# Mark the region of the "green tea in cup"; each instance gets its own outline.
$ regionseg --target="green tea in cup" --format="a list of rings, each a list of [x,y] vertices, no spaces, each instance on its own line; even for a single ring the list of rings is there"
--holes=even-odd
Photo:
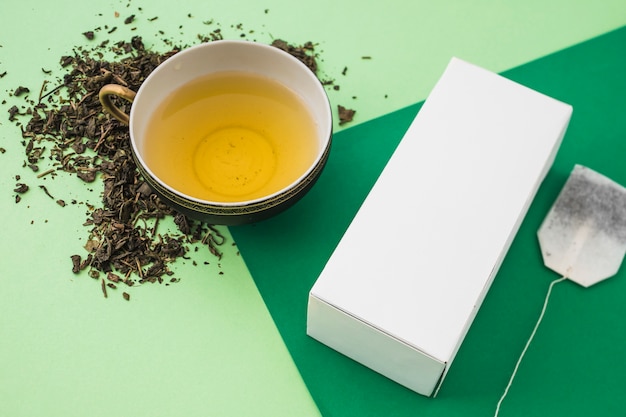
[[[309,111],[301,99],[292,91],[278,82],[254,73],[239,71],[229,71],[210,74],[189,82],[171,93],[154,111],[149,122],[143,147],[144,159],[155,175],[184,194],[204,200],[227,202],[255,199],[276,193],[298,179],[315,160],[317,148],[317,128]]]

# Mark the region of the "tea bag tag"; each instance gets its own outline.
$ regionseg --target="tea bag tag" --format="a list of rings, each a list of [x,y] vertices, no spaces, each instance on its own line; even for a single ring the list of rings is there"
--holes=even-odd
[[[538,231],[538,236],[544,263],[549,268],[563,276],[585,287],[591,286],[616,274],[626,253],[626,189],[608,178],[586,167],[576,165],[559,195]]]
[[[552,290],[555,285],[568,279],[583,286],[588,287],[617,274],[626,253],[626,189],[608,178],[584,166],[576,165],[538,231],[538,237],[545,266],[562,275],[550,283],[541,312],[533,330],[518,360],[504,392],[496,406],[495,417],[499,415],[500,408],[511,386],[522,360],[534,337],[545,314]]]

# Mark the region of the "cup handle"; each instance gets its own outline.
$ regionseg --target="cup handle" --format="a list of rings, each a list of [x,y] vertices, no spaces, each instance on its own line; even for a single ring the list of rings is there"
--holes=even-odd
[[[136,95],[136,93],[128,88],[117,84],[107,84],[100,89],[99,95],[99,99],[104,109],[119,121],[124,124],[129,125],[130,116],[121,110],[111,101],[111,96],[116,96],[124,99],[132,103]]]

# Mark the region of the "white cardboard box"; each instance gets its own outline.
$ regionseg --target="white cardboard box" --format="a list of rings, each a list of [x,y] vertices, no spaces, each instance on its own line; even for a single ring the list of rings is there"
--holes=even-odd
[[[572,107],[469,63],[453,58],[421,109],[335,250],[310,292],[308,305],[307,334],[366,366],[423,395],[435,395],[487,292],[540,184],[551,166],[570,120]]]

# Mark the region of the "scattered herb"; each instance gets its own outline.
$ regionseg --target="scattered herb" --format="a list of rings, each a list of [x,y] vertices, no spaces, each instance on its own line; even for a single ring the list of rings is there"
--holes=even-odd
[[[54,173],[57,170],[53,168],[51,168],[37,175],[37,178],[41,178],[47,175]]]
[[[169,49],[162,54],[145,48],[141,37],[135,36],[129,41],[111,42],[107,39],[91,49],[76,47],[71,55],[63,55],[58,62],[65,72],[61,79],[43,81],[38,99],[25,99],[30,106],[22,112],[16,105],[8,110],[10,121],[15,121],[21,129],[26,160],[24,165],[37,172],[41,163],[51,164],[37,178],[52,174],[53,179],[59,172],[73,175],[87,183],[102,183],[102,200],[100,208],[84,202],[88,209],[85,224],[89,231],[85,246],[87,258],[72,254],[72,272],[77,274],[87,269],[90,277],[100,280],[103,293],[107,298],[107,289],[117,289],[120,283],[130,286],[148,282],[164,282],[164,276],[170,276],[168,283],[178,282],[168,266],[178,258],[187,258],[188,244],[205,246],[218,260],[222,257],[221,247],[227,240],[214,226],[190,219],[172,209],[161,201],[137,171],[130,147],[128,128],[103,112],[98,97],[99,90],[104,84],[117,83],[136,91],[145,79],[157,66],[183,48],[164,40]],[[277,39],[271,44],[289,53],[300,60],[317,75],[318,67],[315,46],[311,41],[299,46]],[[179,232],[160,233],[158,229],[159,221],[167,218],[172,219]],[[224,39],[220,29],[216,28],[207,35],[197,35],[201,42]],[[340,124],[350,121],[354,111],[340,108]],[[15,193],[22,194],[28,190],[27,184],[17,183]],[[29,92],[27,87],[17,87],[13,96],[19,96]],[[95,39],[95,31],[87,31],[82,34],[89,40]],[[123,20],[125,24],[131,24],[136,17],[132,15]],[[128,111],[129,103],[119,103],[123,111]],[[54,199],[45,186],[39,186],[50,198]],[[61,199],[55,199],[57,204],[63,207],[67,204]],[[111,34],[117,27],[103,26]],[[130,295],[123,291],[122,297],[129,301]],[[114,59],[106,60],[104,55],[112,55]],[[332,85],[333,81],[326,80],[323,85]],[[236,29],[243,31],[243,25],[239,24]],[[20,196],[16,194],[16,202],[20,202]],[[52,71],[41,69],[47,75]],[[203,23],[212,24],[212,20]]]
[[[108,298],[107,289],[106,283],[105,283],[104,279],[101,279],[101,287],[104,297],[104,298]]]
[[[47,188],[43,185],[39,185],[39,188],[43,190],[44,192],[49,198],[54,199],[54,198],[50,193]]]
[[[317,57],[314,50],[314,44],[311,42],[307,42],[303,45],[299,46],[292,45],[281,39],[277,39],[273,41],[271,45],[280,49],[288,53],[297,58],[307,66],[313,73],[317,74],[318,67],[316,59]]]
[[[22,194],[28,191],[29,190],[29,186],[23,183],[18,183],[17,182],[16,187],[13,191],[17,193]]]
[[[139,174],[130,149],[128,128],[102,112],[98,96],[99,89],[107,83],[115,82],[137,90],[145,78],[162,62],[179,51],[176,47],[162,54],[146,50],[140,37],[133,37],[130,42],[119,42],[106,47],[117,59],[109,61],[102,59],[102,44],[92,51],[78,48],[73,55],[62,56],[59,64],[68,71],[53,89],[42,94],[38,102],[30,100],[31,106],[23,115],[16,106],[8,111],[11,121],[20,116],[28,116],[26,123],[17,122],[21,127],[27,166],[36,171],[43,160],[53,160],[53,167],[45,170],[38,177],[60,172],[72,174],[88,184],[102,178],[102,207],[90,207],[85,225],[89,227],[89,237],[85,248],[90,256],[77,267],[79,255],[72,256],[72,271],[88,268],[90,276],[97,278],[100,272],[111,274],[115,270],[125,278],[120,281],[130,286],[137,282],[163,282],[162,276],[173,274],[168,265],[187,252],[186,244],[204,243],[214,256],[221,257],[219,247],[225,240],[218,230],[206,224],[188,219],[177,213],[161,201]],[[181,235],[157,233],[159,220],[175,216]],[[26,192],[29,186],[17,184],[16,191]],[[40,184],[41,189],[52,198],[46,187]],[[59,199],[56,203],[64,207],[65,202]]]
[[[23,94],[28,93],[31,91],[27,88],[22,86],[20,86],[13,92],[14,96],[20,96]]]
[[[81,267],[81,256],[79,255],[73,255],[71,256],[72,264],[72,272],[76,274],[79,273],[82,268]]]
[[[19,108],[15,105],[14,105],[8,109],[9,117],[9,121],[13,121],[16,120],[16,116],[19,115],[20,115]]]
[[[119,275],[115,274],[116,273],[109,272],[107,275],[107,279],[112,282],[116,282],[114,283],[120,282],[121,279],[120,279]]]
[[[351,109],[348,109],[341,105],[338,105],[339,124],[342,125],[353,120],[354,115],[356,111]]]

